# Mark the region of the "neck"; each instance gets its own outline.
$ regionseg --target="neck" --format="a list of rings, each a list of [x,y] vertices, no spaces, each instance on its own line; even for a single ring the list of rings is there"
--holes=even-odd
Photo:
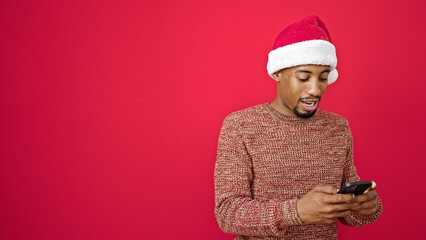
[[[274,109],[283,114],[287,116],[293,117],[297,117],[296,116],[292,109],[291,109],[283,103],[281,99],[277,96],[276,96],[273,102],[270,103],[270,104]]]

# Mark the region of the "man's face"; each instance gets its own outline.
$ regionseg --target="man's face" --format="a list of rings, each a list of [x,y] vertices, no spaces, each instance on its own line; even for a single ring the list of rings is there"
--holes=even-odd
[[[318,106],[319,102],[327,87],[327,80],[330,70],[330,66],[318,65],[302,65],[281,70],[273,75],[274,79],[278,81],[277,89],[277,93],[279,108],[285,115],[292,116],[296,116],[304,118],[309,118],[314,115]]]

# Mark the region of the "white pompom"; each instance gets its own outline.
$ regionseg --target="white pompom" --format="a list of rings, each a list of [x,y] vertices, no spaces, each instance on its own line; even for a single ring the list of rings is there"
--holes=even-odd
[[[328,76],[328,85],[332,84],[333,83],[337,80],[338,76],[338,74],[337,69],[335,69],[331,71]]]

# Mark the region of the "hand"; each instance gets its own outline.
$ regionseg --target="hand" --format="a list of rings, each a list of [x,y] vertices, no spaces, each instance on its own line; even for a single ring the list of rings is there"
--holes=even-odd
[[[357,212],[366,211],[368,205],[363,198],[359,198],[358,201],[354,202],[355,196],[352,194],[337,194],[337,189],[331,186],[317,186],[301,198],[297,200],[296,206],[299,217],[304,223],[317,224],[323,223],[328,224],[336,222],[338,218],[347,216],[351,214],[351,209],[356,209]],[[362,208],[358,208],[365,203],[366,205]]]
[[[358,205],[352,208],[351,209],[352,214],[360,215],[363,214],[372,214],[376,212],[377,210],[377,200],[378,196],[375,190],[376,186],[377,186],[375,182],[373,182],[372,186],[364,192],[364,194],[356,196],[353,200],[354,203],[358,203]]]

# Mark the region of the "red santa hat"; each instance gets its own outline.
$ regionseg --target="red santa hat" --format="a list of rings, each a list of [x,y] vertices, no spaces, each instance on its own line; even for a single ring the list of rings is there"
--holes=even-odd
[[[331,41],[330,35],[323,21],[317,16],[308,16],[300,21],[289,26],[279,33],[273,45],[273,50],[269,52],[268,57],[267,70],[270,77],[274,73],[282,69],[295,66],[311,64],[320,65],[328,65],[331,67],[328,79],[328,85],[336,81],[338,76],[336,68],[337,64],[337,60],[335,48]]]

